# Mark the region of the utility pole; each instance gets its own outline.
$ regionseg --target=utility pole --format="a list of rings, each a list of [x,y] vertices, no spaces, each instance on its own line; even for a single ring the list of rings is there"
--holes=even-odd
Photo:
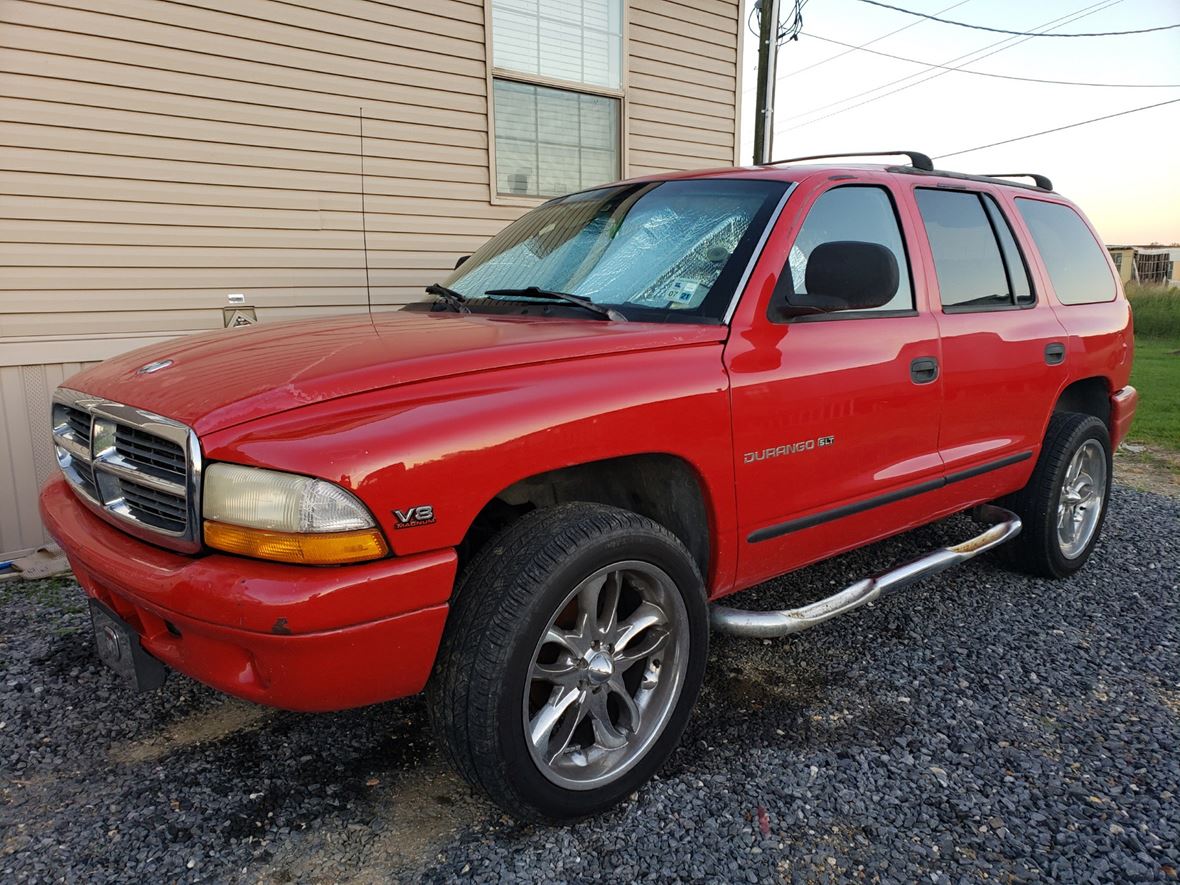
[[[758,71],[754,128],[754,164],[762,164],[770,161],[773,137],[773,124],[775,81],[778,41],[780,0],[760,0],[758,7],[760,13],[759,22]]]

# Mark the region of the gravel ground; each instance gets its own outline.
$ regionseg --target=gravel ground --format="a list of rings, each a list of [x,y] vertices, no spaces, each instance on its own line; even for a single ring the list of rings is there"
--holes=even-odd
[[[1119,488],[1098,554],[1080,575],[1065,583],[1027,579],[978,561],[804,635],[771,642],[716,637],[706,687],[682,746],[661,775],[614,813],[569,829],[517,827],[460,783],[439,761],[418,699],[348,713],[312,716],[271,711],[226,699],[178,675],[153,695],[131,695],[92,657],[79,590],[68,581],[0,585],[0,879],[7,881],[444,881],[466,876],[489,882],[627,880],[959,882],[965,880],[1170,881],[1180,868],[1180,543],[1180,502]],[[960,517],[762,586],[744,595],[749,608],[796,604],[890,562],[960,538],[970,530]]]

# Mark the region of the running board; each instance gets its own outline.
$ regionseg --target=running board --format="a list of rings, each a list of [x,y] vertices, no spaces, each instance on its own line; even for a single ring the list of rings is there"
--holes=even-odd
[[[719,632],[749,637],[773,638],[803,631],[873,601],[884,593],[901,589],[923,578],[933,575],[960,564],[1015,537],[1022,530],[1021,518],[1014,513],[994,505],[983,505],[972,512],[976,519],[991,524],[986,531],[957,545],[937,549],[919,558],[873,577],[863,579],[829,596],[808,605],[793,609],[763,612],[748,611],[715,604],[710,608],[710,618],[713,629]]]

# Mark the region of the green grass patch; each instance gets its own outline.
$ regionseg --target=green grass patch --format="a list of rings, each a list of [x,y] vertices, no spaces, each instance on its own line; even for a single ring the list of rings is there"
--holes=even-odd
[[[1171,339],[1142,336],[1137,327],[1134,360],[1131,382],[1141,396],[1129,435],[1132,440],[1159,445],[1180,452],[1180,330]]]
[[[1136,339],[1170,339],[1174,343],[1180,340],[1180,288],[1166,288],[1158,286],[1143,286],[1137,283],[1129,283],[1126,287],[1126,294],[1132,306]]]

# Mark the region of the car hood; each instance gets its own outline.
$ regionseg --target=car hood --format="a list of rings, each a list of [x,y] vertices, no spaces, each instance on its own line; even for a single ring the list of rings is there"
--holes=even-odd
[[[588,356],[720,341],[727,335],[725,326],[672,323],[605,322],[594,319],[570,319],[407,311],[283,322],[204,333],[142,348],[106,361],[71,378],[65,386],[182,421],[201,434],[298,407],[386,387],[516,365],[574,359]],[[171,363],[146,373],[144,367],[163,360]]]

